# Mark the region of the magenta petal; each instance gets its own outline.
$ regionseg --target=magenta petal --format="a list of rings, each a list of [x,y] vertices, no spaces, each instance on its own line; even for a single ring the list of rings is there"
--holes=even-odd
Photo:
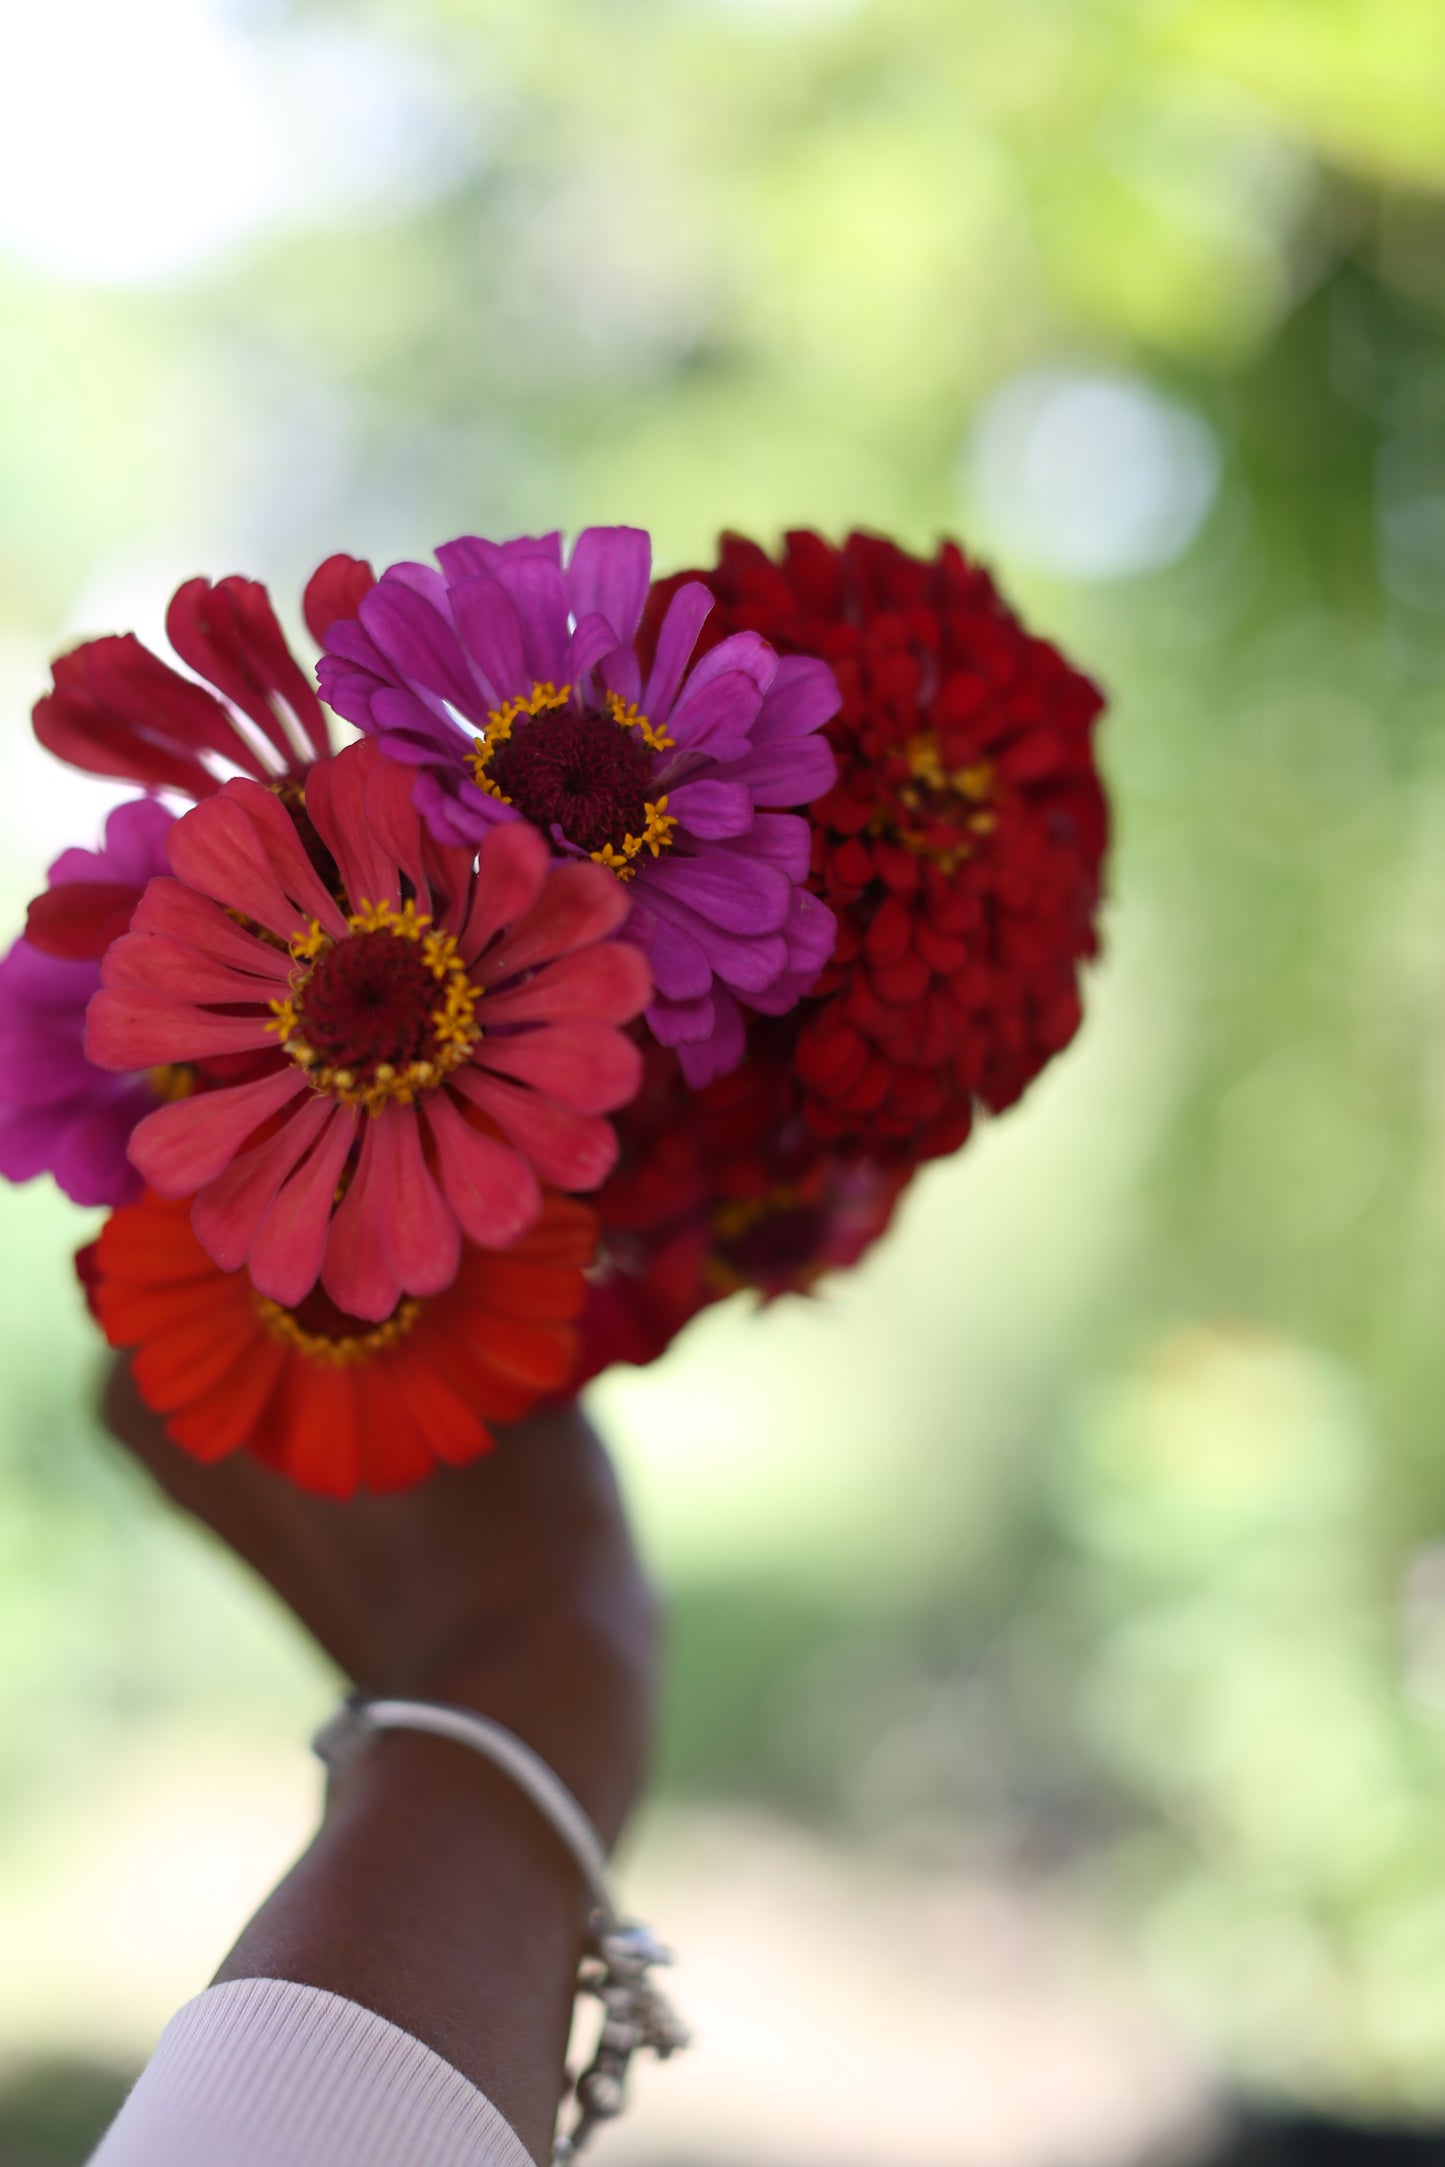
[[[670,923],[686,934],[702,949],[714,974],[747,993],[759,992],[787,967],[787,944],[780,929],[778,933],[746,935],[734,934],[691,910],[675,896],[656,896],[658,921]]]
[[[611,627],[603,616],[592,614],[581,619],[569,639],[563,664],[566,681],[574,684],[597,665],[616,658],[633,689],[628,690],[625,683],[614,683],[612,670],[604,667],[603,674],[608,688],[621,691],[624,698],[636,700],[637,662],[630,648],[618,646]],[[630,658],[632,671],[627,672],[626,664]]]
[[[423,1109],[436,1149],[439,1169],[447,1198],[468,1238],[485,1248],[507,1248],[535,1224],[541,1212],[541,1191],[530,1164],[502,1141],[473,1127],[461,1114],[446,1090],[427,1095]]]
[[[670,1001],[696,1001],[707,995],[712,982],[712,966],[702,945],[680,925],[666,918],[659,920],[647,952],[659,995]]]
[[[667,608],[658,637],[653,666],[642,696],[642,708],[651,717],[665,717],[671,710],[703,623],[713,607],[713,597],[701,582],[688,582],[675,593]]]
[[[745,835],[752,826],[754,816],[753,797],[746,784],[708,778],[682,784],[668,793],[668,812],[692,834],[706,840],[715,840]]]
[[[255,1081],[214,1091],[159,1107],[138,1125],[131,1143],[131,1159],[149,1183],[162,1195],[175,1197],[193,1194],[220,1175],[259,1127],[306,1087],[301,1071],[288,1063],[283,1070]]]
[[[137,1118],[152,1100],[152,1094],[143,1086],[111,1103],[78,1108],[60,1134],[51,1169],[58,1186],[73,1201],[83,1206],[116,1205],[129,1201],[140,1192],[141,1180],[127,1159],[127,1144]]]
[[[694,692],[692,679],[664,724],[667,731],[681,749],[692,754],[705,752],[718,761],[740,761],[751,750],[751,731],[763,697],[752,677],[739,670],[712,677]],[[661,771],[665,778],[669,767],[679,765],[676,756]]]
[[[716,1029],[709,1039],[698,1044],[683,1044],[678,1049],[679,1064],[686,1082],[695,1090],[736,1068],[743,1057],[746,1047],[746,1034],[743,1019],[736,1002],[720,988],[716,1000]]]
[[[710,995],[690,1000],[659,1000],[648,1009],[646,1019],[658,1043],[672,1047],[701,1042],[711,1036],[715,1025],[714,998]]]
[[[730,932],[746,935],[774,933],[786,923],[791,904],[792,884],[772,866],[749,859],[745,854],[715,850],[685,858],[667,855],[640,868],[650,896],[671,896],[698,915]]]
[[[328,1109],[332,1117],[313,1151],[286,1183],[260,1223],[251,1246],[247,1264],[256,1290],[291,1308],[301,1301],[317,1283],[328,1237],[337,1186],[348,1156],[359,1116],[356,1109],[333,1106]]]
[[[395,576],[395,568],[388,570],[363,599],[359,611],[361,622],[394,670],[453,704],[463,715],[479,716],[485,705],[449,617]]]
[[[520,618],[514,600],[491,571],[480,571],[458,582],[450,588],[450,602],[460,637],[473,667],[483,680],[489,705],[500,708],[509,699],[530,694],[532,682],[526,663]]]
[[[542,556],[523,556],[506,561],[498,567],[497,577],[514,603],[521,626],[525,671],[533,681],[559,683],[563,682],[563,663],[568,635],[568,601],[562,574]]]
[[[759,722],[759,738],[804,736],[820,729],[840,711],[843,696],[833,671],[826,663],[809,656],[794,655],[781,657],[766,695]]]
[[[815,737],[781,741],[772,746],[754,747],[746,759],[738,763],[735,772],[747,786],[756,805],[787,808],[811,804],[833,787],[837,776],[836,757],[825,739]]]
[[[651,571],[651,539],[645,530],[624,526],[587,528],[580,533],[574,544],[566,576],[566,586],[573,613],[579,620],[594,611],[613,627],[616,645],[630,645],[638,628],[647,596]]]

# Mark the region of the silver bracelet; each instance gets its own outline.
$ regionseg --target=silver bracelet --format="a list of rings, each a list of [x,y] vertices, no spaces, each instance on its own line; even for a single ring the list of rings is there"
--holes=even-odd
[[[554,2167],[573,2160],[598,2125],[622,2113],[630,2057],[643,2048],[664,2060],[689,2043],[689,2034],[649,1976],[652,1968],[672,1961],[646,1928],[619,1916],[608,1880],[604,1847],[585,1812],[541,1757],[504,1727],[472,1711],[446,1704],[358,1695],[350,1696],[316,1734],[312,1747],[334,1776],[378,1732],[410,1729],[449,1739],[480,1754],[511,1779],[541,1813],[571,1853],[587,1885],[592,1904],[577,1991],[599,1999],[605,2013],[592,2062],[568,2087],[575,2094],[577,2113],[571,2133],[556,2135],[553,2153]]]

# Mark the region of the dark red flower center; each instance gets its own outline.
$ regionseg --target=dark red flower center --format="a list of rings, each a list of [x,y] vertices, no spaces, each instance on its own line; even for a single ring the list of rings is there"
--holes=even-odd
[[[452,936],[438,931],[410,900],[399,910],[389,904],[365,904],[349,918],[347,937],[335,941],[316,924],[289,944],[296,966],[288,999],[273,1002],[274,1027],[289,1057],[305,1069],[312,1086],[378,1114],[390,1101],[408,1105],[469,1058],[482,1032],[474,1014],[480,990],[471,983]]]
[[[589,854],[609,846],[622,853],[628,837],[642,836],[648,821],[649,753],[638,731],[621,726],[608,715],[568,709],[528,721],[494,750],[489,771],[499,791],[544,831],[556,824],[568,840]]]
[[[600,708],[575,703],[571,687],[538,682],[527,698],[514,700],[489,716],[487,736],[477,739],[470,764],[478,786],[512,806],[545,832],[555,827],[570,844],[629,880],[635,871],[634,861],[645,848],[655,859],[673,840],[674,819],[666,814],[667,796],[648,797],[652,783],[650,755],[674,744],[618,693],[608,691]]]
[[[437,980],[422,958],[418,944],[380,931],[360,933],[330,949],[315,965],[298,1004],[298,1018],[303,1035],[322,1063],[362,1074],[381,1064],[401,1065],[434,1057]]]
[[[881,808],[876,825],[878,833],[892,826],[898,841],[913,854],[931,859],[950,872],[971,855],[996,825],[994,765],[986,759],[952,765],[932,731],[911,737],[897,758],[898,775],[892,804],[892,822]]]

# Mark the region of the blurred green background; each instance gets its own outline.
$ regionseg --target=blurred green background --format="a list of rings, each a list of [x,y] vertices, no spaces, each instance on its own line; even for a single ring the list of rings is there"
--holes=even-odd
[[[391,561],[451,536],[625,519],[650,526],[662,570],[705,557],[719,528],[876,527],[919,549],[957,533],[1111,694],[1103,751],[1119,815],[1105,942],[1081,1038],[1017,1110],[918,1181],[891,1239],[820,1301],[708,1314],[656,1370],[595,1388],[674,1611],[673,1700],[658,1802],[634,1869],[681,1940],[708,2044],[693,2073],[655,2077],[617,2162],[1063,2167],[1189,2146],[1232,2085],[1388,2120],[1445,2116],[1445,716],[1445,12],[1429,0],[260,0],[54,0],[7,25],[0,116],[0,879],[13,921],[59,847],[91,835],[112,794],[45,766],[26,729],[49,653],[89,632],[158,629],[171,587],[197,570],[265,576],[291,621],[304,573],[334,547]],[[0,2161],[73,2160],[106,2111],[105,2069],[133,2067],[307,1828],[315,1791],[298,1742],[332,1685],[252,1588],[116,1464],[87,1417],[98,1362],[67,1268],[89,1219],[38,1187],[3,1198],[0,1324]]]

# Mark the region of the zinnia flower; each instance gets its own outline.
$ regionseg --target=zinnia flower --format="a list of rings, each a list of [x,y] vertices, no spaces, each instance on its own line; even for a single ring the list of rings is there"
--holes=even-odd
[[[996,1111],[1010,1104],[1075,1031],[1080,1020],[1079,965],[1093,955],[1108,815],[1091,742],[1103,698],[1049,643],[1026,632],[1000,599],[989,576],[948,543],[926,562],[879,538],[854,534],[841,550],[804,531],[789,535],[778,562],[747,540],[726,536],[716,569],[661,583],[649,602],[640,647],[658,651],[676,597],[701,577],[720,604],[707,637],[760,633],[781,653],[822,656],[837,674],[843,706],[827,732],[840,764],[837,785],[813,807],[813,888],[839,917],[837,948],[797,1018],[796,1068],[808,1121],[823,1136],[913,1159],[954,1150],[968,1133],[974,1101]]]
[[[888,1226],[912,1169],[880,1164],[822,1141],[799,1117],[790,1026],[755,1025],[746,1058],[737,1070],[694,1093],[685,1084],[672,1053],[652,1048],[643,1088],[619,1117],[620,1162],[596,1198],[602,1238],[582,1322],[578,1385],[615,1362],[650,1363],[699,1310],[732,1293],[749,1289],[768,1302],[787,1292],[810,1293],[828,1272],[854,1266]]]
[[[576,1337],[569,1323],[581,1306],[596,1224],[586,1207],[549,1194],[533,1227],[503,1254],[463,1245],[455,1278],[447,1290],[425,1298],[406,1297],[380,1322],[347,1315],[319,1289],[288,1307],[259,1294],[243,1271],[220,1271],[196,1237],[185,1202],[150,1195],[111,1216],[97,1242],[76,1259],[90,1302],[112,1347],[133,1349],[136,1387],[182,1449],[206,1462],[243,1448],[305,1489],[345,1498],[359,1487],[381,1492],[409,1487],[443,1464],[462,1465],[492,1447],[489,1422],[514,1420],[564,1383],[574,1358]]]
[[[85,771],[199,799],[215,793],[228,773],[238,770],[264,781],[296,776],[331,749],[327,717],[311,682],[292,654],[263,585],[236,575],[215,582],[195,578],[178,589],[167,612],[167,633],[178,656],[207,683],[183,676],[129,634],[93,639],[57,659],[52,667],[53,687],[33,708],[33,728],[40,743],[58,758]],[[309,627],[319,644],[335,615],[353,612],[372,577],[369,566],[349,557],[333,557],[320,567],[307,586],[304,606]]]
[[[107,821],[101,850],[69,849],[49,868],[50,890],[31,905],[30,928],[0,963],[0,1175],[17,1183],[50,1171],[64,1192],[80,1205],[119,1204],[139,1192],[139,1180],[127,1157],[127,1144],[135,1125],[184,1083],[175,1077],[111,1073],[88,1060],[84,1048],[86,1008],[100,985],[99,957],[114,934],[123,931],[148,879],[167,870],[163,844],[173,816],[153,800],[139,800],[114,809]]]
[[[619,884],[592,865],[555,865],[537,831],[520,822],[498,830],[481,848],[441,848],[423,837],[406,773],[363,742],[312,768],[303,789],[309,851],[281,799],[256,781],[236,778],[174,824],[167,847],[174,877],[151,884],[125,937],[110,949],[90,1016],[88,1052],[105,1067],[127,1068],[237,1053],[256,1058],[259,1074],[151,1114],[131,1138],[131,1159],[162,1196],[194,1196],[193,1222],[204,1247],[225,1271],[247,1264],[258,1291],[294,1308],[318,1281],[347,1313],[380,1323],[404,1297],[437,1294],[456,1276],[463,1239],[505,1248],[538,1219],[541,1179],[567,1190],[596,1186],[615,1160],[615,1136],[602,1115],[629,1099],[640,1078],[640,1053],[620,1029],[648,1000],[648,968],[637,951],[609,940],[628,907]]]
[[[416,802],[442,844],[476,844],[504,823],[531,820],[562,856],[594,860],[626,883],[632,910],[626,936],[648,953],[657,993],[647,1018],[658,1039],[675,1047],[694,1084],[737,1063],[745,1035],[737,1000],[773,1013],[790,1007],[826,963],[835,936],[832,914],[805,890],[810,834],[794,812],[832,785],[836,764],[819,732],[838,706],[838,690],[825,663],[800,655],[783,660],[751,630],[724,639],[695,667],[689,663],[712,597],[696,582],[679,586],[656,633],[645,679],[634,644],[650,580],[650,538],[639,529],[589,528],[578,537],[564,571],[558,535],[496,543],[465,537],[437,550],[441,571],[415,563],[392,566],[361,600],[356,621],[332,623],[318,674],[324,696],[338,713],[378,738],[389,755],[416,770]]]

